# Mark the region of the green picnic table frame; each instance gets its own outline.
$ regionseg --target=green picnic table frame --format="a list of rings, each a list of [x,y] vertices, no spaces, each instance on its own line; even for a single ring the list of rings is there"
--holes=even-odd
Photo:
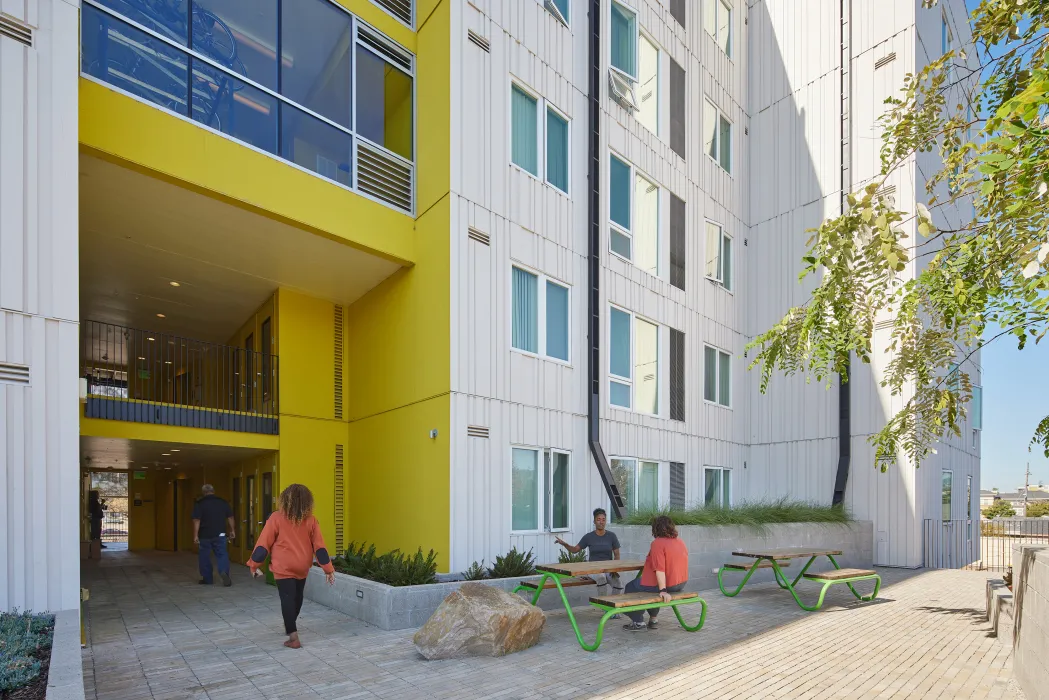
[[[833,556],[842,554],[842,550],[808,550],[800,548],[757,551],[733,551],[733,556],[753,558],[754,562],[746,571],[744,578],[732,592],[726,590],[723,580],[724,567],[718,568],[718,581],[721,592],[728,597],[734,597],[740,593],[753,574],[764,560],[770,562],[778,585],[790,593],[799,607],[807,611],[815,611],[822,608],[827,590],[834,584],[844,583],[858,600],[866,602],[873,600],[877,597],[881,583],[880,575],[868,574],[824,581],[817,602],[812,607],[802,602],[795,589],[810,567],[818,558],[825,556],[837,570],[842,569]],[[791,582],[778,564],[778,560],[801,558],[809,559]],[[857,581],[875,580],[874,592],[869,596],[863,596],[857,592],[853,585]]]
[[[706,601],[701,598],[691,598],[658,603],[621,607],[617,607],[591,602],[592,606],[604,611],[599,623],[595,640],[592,644],[587,642],[580,630],[571,606],[562,585],[562,579],[630,571],[642,571],[645,562],[636,562],[617,560],[611,562],[586,562],[536,566],[536,571],[541,575],[531,600],[531,605],[536,605],[548,580],[553,581],[561,599],[579,644],[584,651],[595,651],[601,644],[606,623],[616,614],[648,610],[655,608],[672,607],[679,623],[686,631],[696,632],[704,625],[707,609]],[[678,609],[678,605],[691,603],[697,600],[702,605],[700,620],[695,626],[688,626]],[[513,589],[513,593],[532,589],[522,583]]]

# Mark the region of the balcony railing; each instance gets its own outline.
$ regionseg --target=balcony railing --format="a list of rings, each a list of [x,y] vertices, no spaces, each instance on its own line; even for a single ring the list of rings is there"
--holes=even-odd
[[[81,377],[87,381],[86,417],[188,427],[278,435],[278,357],[267,352],[211,343],[170,334],[136,329],[87,320],[81,327]]]

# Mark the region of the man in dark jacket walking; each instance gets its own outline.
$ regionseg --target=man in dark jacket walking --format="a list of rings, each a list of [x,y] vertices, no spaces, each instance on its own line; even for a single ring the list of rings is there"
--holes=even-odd
[[[234,514],[228,502],[215,494],[213,485],[205,484],[202,488],[202,497],[196,501],[192,514],[194,533],[194,543],[198,544],[199,569],[201,576],[199,583],[203,585],[211,585],[213,581],[211,554],[214,553],[218,571],[225,587],[231,586],[230,567],[227,545],[228,539],[235,537],[235,525]]]

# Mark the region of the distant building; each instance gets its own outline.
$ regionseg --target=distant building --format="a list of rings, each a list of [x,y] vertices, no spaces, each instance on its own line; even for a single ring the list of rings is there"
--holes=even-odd
[[[987,519],[982,516],[983,510],[991,506],[997,500],[1004,500],[1010,503],[1016,512],[1015,517],[1026,517],[1024,501],[1025,487],[1019,487],[1016,492],[1001,492],[996,489],[980,491],[980,503],[981,519]],[[1036,486],[1030,486],[1027,491],[1028,505],[1035,503],[1049,500],[1049,488],[1040,484]]]

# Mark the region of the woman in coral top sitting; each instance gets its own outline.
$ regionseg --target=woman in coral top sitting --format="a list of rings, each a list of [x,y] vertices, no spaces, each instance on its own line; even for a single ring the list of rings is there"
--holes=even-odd
[[[315,556],[324,571],[329,585],[334,585],[334,570],[317,521],[312,514],[314,503],[312,494],[306,486],[293,483],[280,494],[280,508],[270,515],[247,564],[256,578],[264,575],[260,568],[268,555],[270,559],[270,569],[276,580],[286,632],[290,638],[283,644],[290,648],[301,648],[296,623],[303,601],[303,594],[307,576]]]
[[[625,588],[625,593],[647,592],[654,593],[658,592],[664,602],[671,602],[670,593],[681,591],[687,583],[689,571],[687,547],[678,535],[675,525],[670,517],[661,514],[652,521],[652,534],[655,539],[646,558],[642,575],[629,582]],[[644,611],[627,612],[632,622],[624,626],[626,630],[637,631],[646,629],[644,621]],[[649,616],[648,629],[657,630],[659,608],[647,610]]]

